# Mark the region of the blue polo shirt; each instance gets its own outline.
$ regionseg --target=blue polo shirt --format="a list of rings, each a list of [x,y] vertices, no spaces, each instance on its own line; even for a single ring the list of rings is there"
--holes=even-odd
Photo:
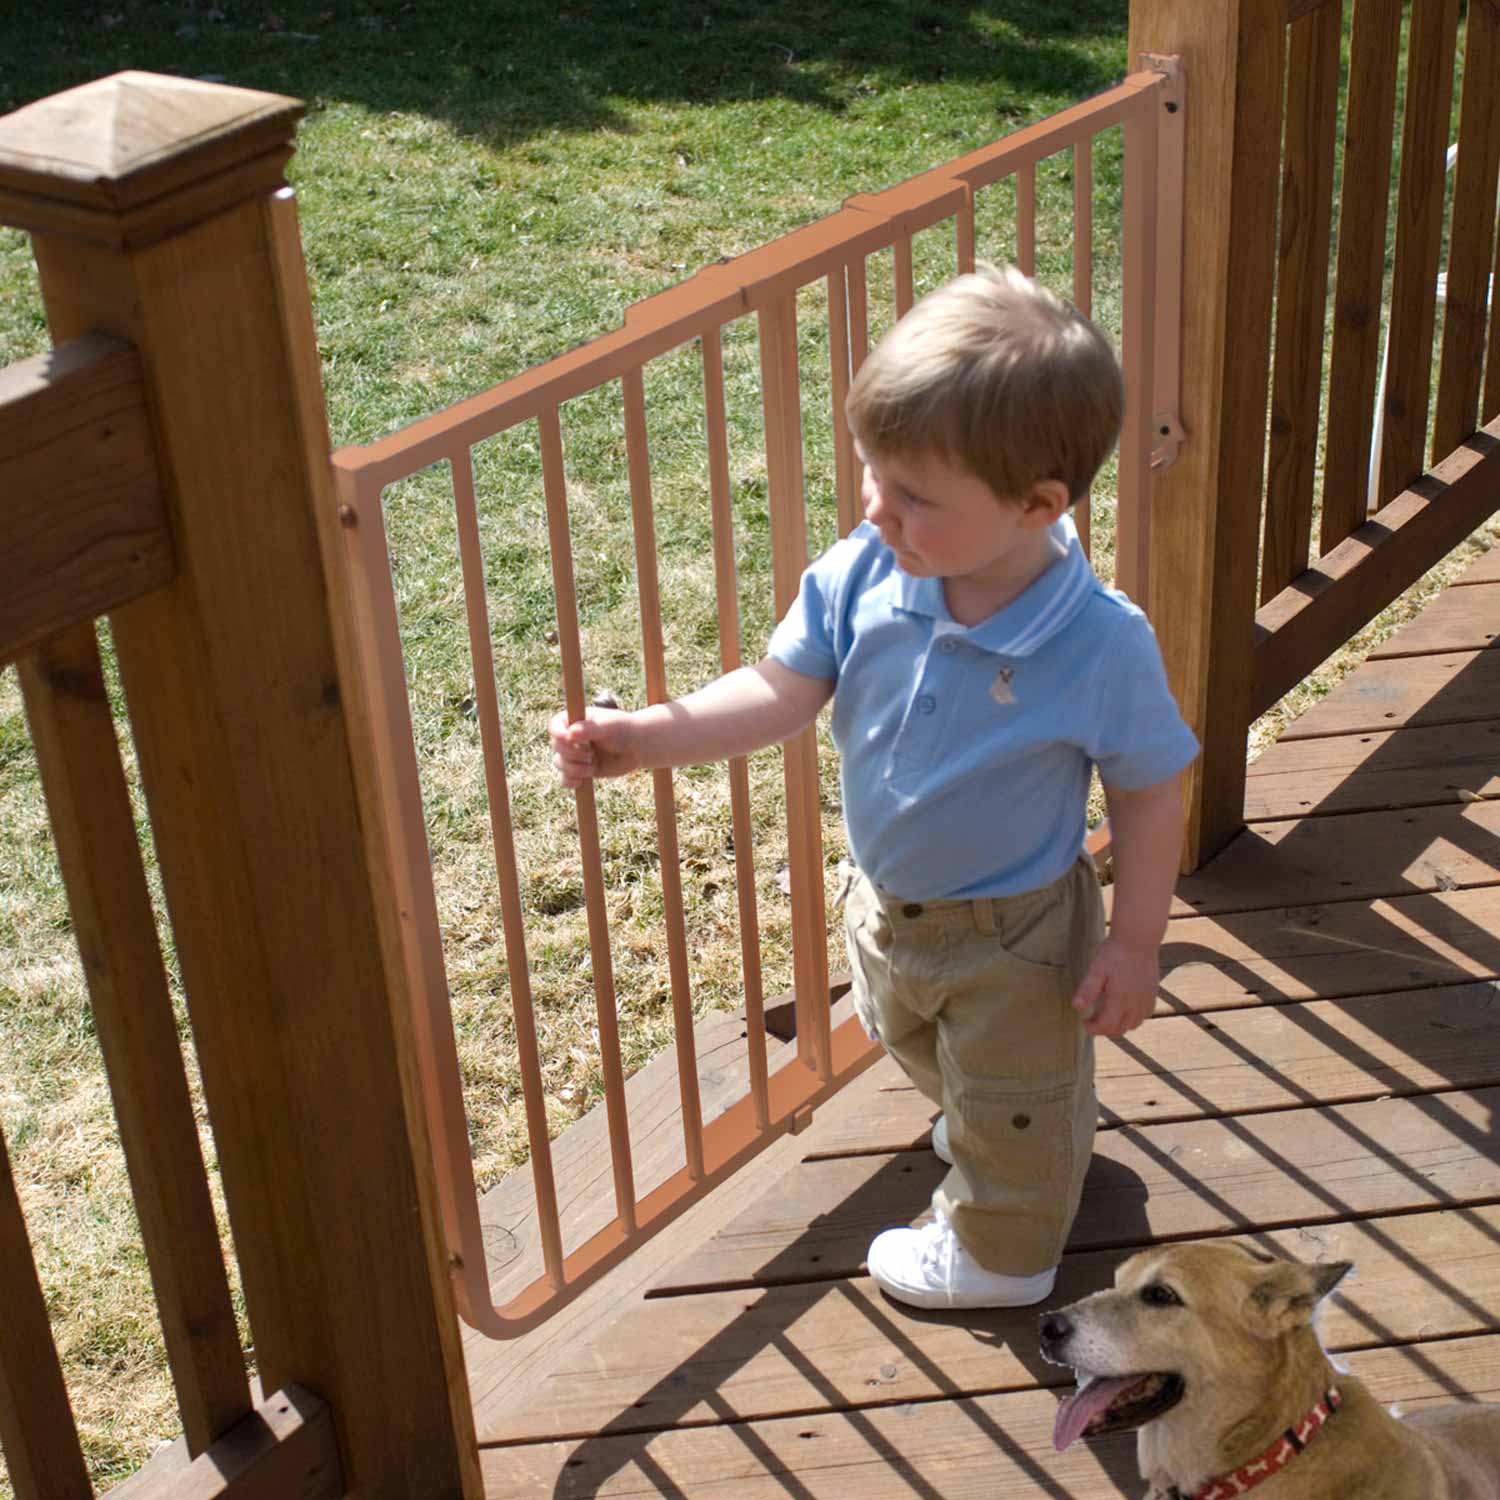
[[[1065,873],[1083,848],[1091,767],[1097,765],[1106,786],[1139,790],[1174,775],[1195,758],[1199,747],[1169,691],[1157,642],[1144,613],[1120,593],[1102,586],[1084,556],[1072,520],[1065,515],[1052,528],[1066,552],[1012,602],[975,627],[962,627],[947,611],[940,579],[907,576],[867,521],[807,568],[794,605],[772,634],[767,654],[798,673],[835,682],[831,730],[842,757],[843,808],[852,856],[863,871],[885,890],[910,900],[1009,895],[1042,887]]]

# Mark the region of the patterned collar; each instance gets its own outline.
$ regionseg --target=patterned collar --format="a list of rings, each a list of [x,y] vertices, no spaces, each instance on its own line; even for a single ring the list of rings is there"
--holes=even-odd
[[[1185,1495],[1175,1485],[1168,1493],[1168,1500],[1236,1500],[1276,1473],[1301,1452],[1333,1417],[1343,1401],[1338,1387],[1330,1387],[1323,1398],[1297,1423],[1289,1427],[1257,1458],[1229,1473],[1210,1480],[1190,1495]]]
[[[1028,656],[1073,620],[1100,586],[1084,554],[1071,516],[1063,515],[1049,530],[1064,552],[1010,604],[967,632],[970,643],[992,653],[1014,657]],[[944,600],[942,579],[928,577],[914,578],[893,568],[898,608],[952,624]]]

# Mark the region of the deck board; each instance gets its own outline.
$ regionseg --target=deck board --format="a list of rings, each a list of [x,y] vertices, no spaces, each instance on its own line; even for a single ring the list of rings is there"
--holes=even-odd
[[[1165,1239],[1234,1234],[1301,1257],[1352,1258],[1357,1272],[1328,1301],[1321,1332],[1382,1399],[1413,1406],[1456,1396],[1500,1399],[1500,1025],[1500,565],[1490,553],[1293,726],[1249,768],[1246,833],[1177,891],[1157,1014],[1136,1034],[1098,1049],[1101,1133],[1053,1302],[1101,1287],[1130,1250]],[[862,1271],[871,1234],[923,1214],[943,1169],[926,1148],[934,1109],[885,1061],[826,1105],[803,1135],[785,1140],[538,1332],[512,1346],[466,1340],[487,1495],[499,1497],[680,1496],[757,1500],[886,1497],[1091,1500],[1140,1495],[1131,1438],[1054,1452],[1049,1438],[1064,1375],[1038,1358],[1035,1310],[924,1314],[884,1299]],[[670,1060],[643,1081],[643,1145],[654,1162],[680,1152]],[[742,1064],[732,1020],[705,1047],[706,1086],[717,1100]],[[599,1180],[597,1124],[558,1148],[592,1173],[571,1211],[586,1223]],[[519,1179],[487,1202],[486,1222],[528,1240],[529,1214]]]

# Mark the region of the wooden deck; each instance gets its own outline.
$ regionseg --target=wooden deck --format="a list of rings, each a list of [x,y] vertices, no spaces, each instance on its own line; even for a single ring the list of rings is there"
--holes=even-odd
[[[1500,650],[1500,568],[1492,553],[1302,719],[1251,768],[1247,832],[1205,870],[1180,884],[1157,1016],[1122,1042],[1101,1047],[1098,1079],[1104,1124],[1054,1304],[1103,1286],[1124,1255],[1156,1240],[1238,1233],[1302,1257],[1350,1257],[1358,1270],[1324,1312],[1324,1338],[1382,1398],[1413,1404],[1458,1393],[1500,1400],[1500,1024]],[[860,1269],[872,1233],[921,1214],[943,1169],[925,1147],[933,1110],[884,1062],[843,1093],[802,1136],[786,1140],[537,1334],[512,1346],[467,1341],[487,1492],[491,1497],[663,1496],[796,1500],[1050,1496],[1091,1500],[1140,1495],[1131,1437],[1054,1453],[1049,1439],[1063,1373],[1038,1358],[1037,1311],[928,1314],[886,1301]],[[526,1243],[526,1217],[505,1185],[486,1204],[500,1276]],[[733,1059],[740,1033],[731,1023],[711,1039],[705,1072]]]

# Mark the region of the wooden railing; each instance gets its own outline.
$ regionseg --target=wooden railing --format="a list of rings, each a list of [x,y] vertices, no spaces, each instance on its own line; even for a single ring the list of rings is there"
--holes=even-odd
[[[281,181],[299,105],[184,80],[123,74],[0,120],[0,221],[31,231],[56,350],[0,381],[0,663],[18,661],[156,1288],[185,1434],[132,1494],[478,1496],[481,1488],[449,1277],[447,1230],[424,1106],[400,884],[389,845],[417,834],[372,818],[387,782],[355,643],[343,548],[369,517],[358,489],[340,526],[295,209]],[[1241,827],[1246,725],[1265,706],[1495,507],[1500,371],[1489,299],[1499,123],[1490,79],[1500,41],[1491,4],[1469,5],[1451,217],[1441,207],[1459,12],[1454,0],[1395,0],[1353,0],[1349,90],[1332,305],[1323,296],[1339,127],[1327,104],[1343,10],[1334,0],[1135,0],[1131,53],[1179,54],[1194,91],[1185,167],[1181,457],[1155,478],[1154,525],[1125,540],[1125,574],[1143,578],[1180,702],[1206,744],[1190,789],[1193,864]],[[89,1489],[16,1189],[0,1151],[0,1441],[19,1497],[84,1495]],[[104,615],[120,667],[210,1115],[262,1395],[247,1380],[119,759],[92,623]],[[828,271],[834,361],[851,369],[863,346],[856,270],[843,240],[819,262],[815,227],[797,271],[752,308],[736,275],[714,270],[632,313],[625,331],[666,349],[739,310],[756,315],[773,367],[789,348],[788,286]],[[808,1050],[796,1086],[752,1081],[747,1112],[791,1126],[850,1063],[815,1013],[828,974],[808,915],[795,974]],[[898,307],[911,301],[910,231],[956,211],[961,264],[966,186],[948,167],[911,198],[853,199],[835,229],[894,247]],[[793,384],[767,409],[781,599],[801,563]],[[551,420],[567,380],[632,379],[636,349],[615,364],[554,365],[506,393],[542,419],[552,493],[563,496]],[[794,887],[808,903],[820,864],[806,746],[795,749]],[[1386,195],[1398,113],[1402,159],[1390,315],[1380,315]],[[499,412],[478,397],[433,436],[431,456],[454,459]],[[726,1162],[702,1126],[683,1170],[694,1191]],[[1130,430],[1148,445],[1157,411],[1143,404],[1139,339]],[[1380,365],[1388,359],[1373,515],[1368,482]],[[836,454],[841,515],[849,521],[858,480],[848,448]],[[1431,375],[1439,268],[1447,268],[1435,403]],[[1331,390],[1320,402],[1321,331],[1332,321]],[[574,1276],[560,1242],[547,1253],[551,1283]],[[1406,107],[1394,95],[1401,35],[1408,36]],[[582,708],[576,642],[570,643],[568,705]],[[638,475],[640,392],[628,390]],[[710,338],[703,364],[710,410],[715,380]],[[720,505],[722,454],[708,465]]]
[[[1248,726],[1362,627],[1497,508],[1500,366],[1490,302],[1500,118],[1494,85],[1500,16],[1490,3],[1468,5],[1451,213],[1445,210],[1445,170],[1459,50],[1459,0],[1243,0],[1207,6],[1179,0],[1133,0],[1131,47],[1179,50],[1196,91],[1187,155],[1187,248],[1184,273],[1184,459],[1156,485],[1150,607],[1180,704],[1204,740],[1204,755],[1190,773],[1187,870],[1202,864],[1242,828]],[[1446,300],[1435,406],[1432,397],[1437,291],[1446,238]],[[1394,233],[1387,236],[1396,120],[1401,122]],[[1348,42],[1348,89],[1340,113],[1340,50]],[[1375,446],[1380,453],[1373,493],[1368,477]]]
[[[355,785],[369,733],[346,656],[326,425],[295,212],[281,177],[301,105],[289,99],[170,78],[124,73],[0,119],[0,222],[30,229],[55,350],[0,373],[0,666],[16,661],[129,1173],[185,1436],[130,1483],[132,1499],[479,1495],[478,1467],[455,1318],[442,1256],[425,1124],[407,1068],[409,1017],[387,887],[366,857]],[[9,1160],[0,1144],[0,1437],[17,1500],[72,1500],[92,1493]],[[249,1380],[95,630],[105,615],[125,692],[239,1267],[259,1389]]]

